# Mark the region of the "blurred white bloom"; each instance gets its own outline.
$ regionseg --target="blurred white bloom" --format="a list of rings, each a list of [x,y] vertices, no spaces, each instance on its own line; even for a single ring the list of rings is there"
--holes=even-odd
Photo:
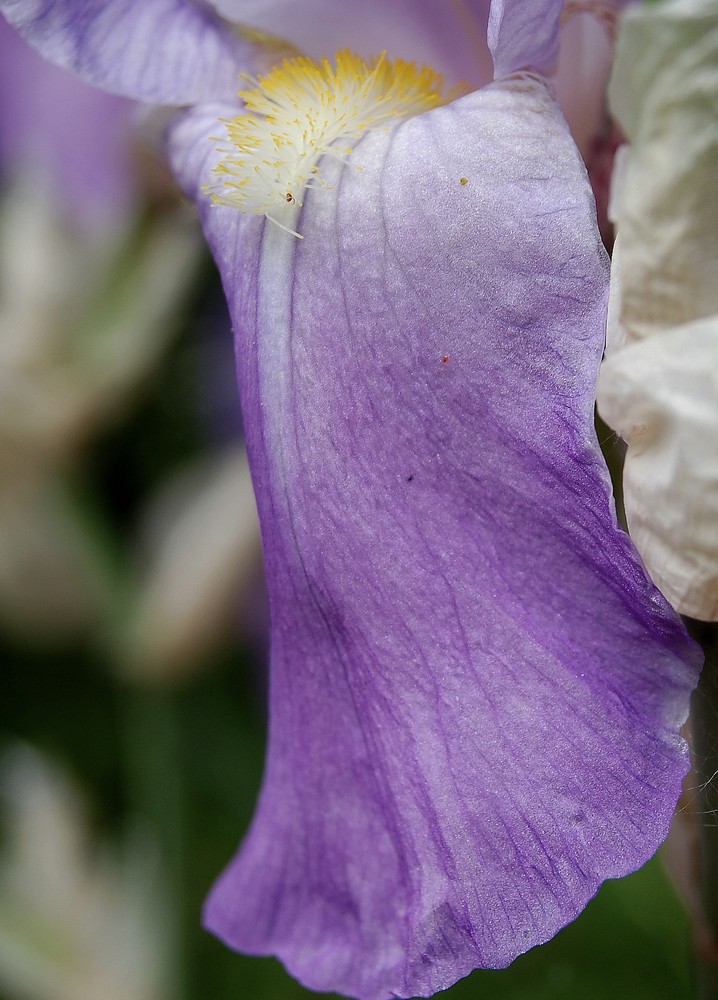
[[[624,499],[629,530],[652,578],[678,611],[698,619],[718,620],[718,6],[714,0],[671,0],[663,3],[631,8],[622,21],[609,96],[612,108],[630,142],[615,177],[613,210],[618,229],[606,357],[599,380],[598,403],[600,414],[628,443],[624,475]]]
[[[93,622],[107,593],[101,567],[77,511],[65,497],[62,479],[81,448],[128,404],[141,382],[157,364],[176,328],[202,252],[195,219],[181,207],[169,210],[138,234],[132,218],[123,230],[109,229],[103,241],[68,231],[56,210],[27,179],[10,187],[0,206],[0,621],[23,634],[75,632]]]
[[[58,462],[100,428],[136,390],[138,382],[152,370],[174,333],[202,250],[194,217],[183,208],[174,208],[156,219],[143,233],[136,233],[132,218],[122,231],[109,230],[105,242],[89,241],[84,234],[67,232],[54,204],[44,201],[32,185],[18,184],[11,188],[0,208],[0,448],[16,445]]]
[[[0,768],[0,788],[4,802],[8,835],[0,866],[0,991],[11,1000],[168,1000],[165,905],[158,887],[157,855],[144,843],[134,843],[121,862],[111,858],[91,843],[78,793],[49,761],[27,747],[19,747],[6,756]]]
[[[108,598],[109,575],[79,504],[70,500],[64,480],[84,445],[120,414],[159,360],[178,326],[203,249],[196,219],[158,187],[155,193],[163,199],[150,215],[154,178],[140,161],[140,145],[131,126],[133,103],[85,86],[76,77],[43,61],[0,17],[0,517],[0,623],[25,637],[64,637],[93,626]]]
[[[144,680],[157,681],[184,674],[213,649],[235,622],[244,599],[257,586],[261,564],[258,518],[246,453],[239,446],[213,456],[203,456],[165,485],[147,513],[145,528],[145,567],[130,619],[129,634],[120,637],[126,659],[125,669]]]

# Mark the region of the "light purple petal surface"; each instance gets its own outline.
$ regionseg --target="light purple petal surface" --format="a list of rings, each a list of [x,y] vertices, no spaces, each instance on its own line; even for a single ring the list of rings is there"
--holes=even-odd
[[[256,27],[287,39],[312,58],[333,57],[338,50],[347,47],[367,58],[386,50],[391,58],[401,58],[431,65],[453,84],[465,81],[474,89],[492,79],[492,64],[486,41],[489,0],[354,0],[350,3],[333,0],[213,0],[214,7],[229,19]]]
[[[545,74],[553,73],[558,57],[559,41],[559,22],[564,0],[492,0],[488,30],[488,43],[494,59],[495,78],[499,79],[521,70],[536,70]]]
[[[150,102],[177,104],[188,104],[208,99],[231,99],[239,88],[239,70],[253,65],[254,48],[244,41],[210,9],[192,0],[0,0],[0,11],[45,58],[73,71],[87,82],[119,94]]]
[[[129,138],[129,119],[134,106],[127,100],[84,85],[75,76],[56,67],[31,50],[15,30],[0,17],[0,173],[5,181],[16,174],[32,174],[35,181],[47,189],[58,211],[75,225],[104,226],[126,214],[132,202],[137,183]]]
[[[278,955],[307,986],[369,1000],[431,995],[479,966],[499,968],[573,919],[603,881],[640,867],[664,838],[688,763],[678,732],[696,676],[696,657],[681,624],[650,583],[615,518],[608,479],[593,430],[593,394],[603,340],[607,268],[584,170],[559,111],[537,81],[518,77],[360,142],[349,166],[335,168],[336,191],[310,191],[299,221],[302,242],[257,218],[201,203],[206,231],[223,275],[236,332],[241,397],[263,531],[272,617],[270,741],[260,805],[242,849],[214,888],[206,909],[207,926],[239,951]],[[206,181],[216,123],[198,111],[178,124],[172,138],[175,167],[192,194]]]

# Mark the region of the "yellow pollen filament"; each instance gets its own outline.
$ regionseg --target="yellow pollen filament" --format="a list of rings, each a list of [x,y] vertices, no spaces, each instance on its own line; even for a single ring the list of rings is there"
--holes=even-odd
[[[400,60],[389,60],[385,53],[367,62],[346,49],[336,54],[335,67],[326,59],[319,63],[303,56],[288,58],[262,78],[247,80],[254,86],[239,93],[248,112],[230,120],[223,120],[228,135],[219,150],[224,156],[214,170],[215,180],[206,188],[214,204],[232,206],[243,212],[261,214],[295,236],[300,235],[281,222],[289,206],[301,208],[306,188],[330,188],[321,173],[320,158],[327,155],[344,162],[353,152],[353,143],[370,130],[389,127],[391,123],[432,109],[457,96],[458,89],[445,94],[443,78],[432,69]]]

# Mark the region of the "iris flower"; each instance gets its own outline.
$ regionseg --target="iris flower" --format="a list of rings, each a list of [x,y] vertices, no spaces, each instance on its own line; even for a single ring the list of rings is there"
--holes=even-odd
[[[477,967],[500,968],[574,919],[604,879],[629,873],[650,857],[665,836],[688,760],[679,732],[697,674],[697,652],[616,522],[609,480],[592,426],[595,385],[604,339],[608,270],[586,173],[548,80],[558,54],[560,1],[494,0],[487,21],[495,81],[450,100],[435,76],[393,61],[406,55],[393,32],[388,56],[364,63],[382,23],[405,24],[430,47],[463,53],[469,37],[485,29],[487,5],[461,4],[467,24],[439,2],[294,3],[216,2],[220,12],[308,47],[311,26],[318,47],[341,31],[361,52],[315,67],[297,57],[262,80],[241,83],[249,106],[269,115],[253,122],[235,95],[237,71],[268,63],[268,53],[203,5],[175,0],[3,0],[1,8],[41,50],[100,84],[152,100],[193,104],[170,129],[169,147],[176,174],[197,205],[223,280],[234,323],[241,399],[263,535],[272,620],[269,748],[259,806],[243,847],[210,894],[206,925],[239,951],[278,955],[305,985],[368,1000],[433,994]],[[348,97],[357,114],[317,153]]]

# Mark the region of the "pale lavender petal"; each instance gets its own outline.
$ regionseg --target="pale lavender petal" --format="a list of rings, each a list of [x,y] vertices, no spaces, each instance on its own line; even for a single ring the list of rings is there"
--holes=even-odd
[[[605,137],[607,116],[606,103],[606,87],[610,71],[613,54],[613,44],[610,31],[606,25],[589,13],[577,13],[566,21],[561,30],[560,54],[554,79],[557,97],[575,140],[585,161],[589,162],[595,158],[597,146]]]
[[[310,191],[299,221],[301,241],[256,217],[208,206],[199,191],[212,161],[213,116],[188,115],[171,136],[176,170],[201,205],[206,231],[223,275],[235,326],[242,403],[264,539],[272,618],[270,741],[260,805],[242,849],[214,888],[206,909],[207,926],[239,951],[277,955],[308,986],[369,1000],[432,995],[478,966],[502,967],[574,918],[605,879],[631,872],[647,859],[665,836],[688,760],[679,732],[696,678],[696,656],[681,623],[647,579],[628,538],[616,525],[610,487],[593,428],[593,397],[604,332],[607,271],[586,174],[559,111],[538,81],[523,77],[500,83],[358,144],[352,165],[322,168],[337,189]]]
[[[194,0],[0,0],[0,11],[45,58],[75,72],[85,81],[113,92],[149,102],[187,104],[206,99],[231,98],[239,88],[239,70],[253,65],[253,47],[241,39],[217,14]]]
[[[129,121],[134,105],[127,100],[84,85],[75,76],[56,67],[31,50],[16,31],[0,18],[0,173],[5,181],[14,174],[34,174],[34,180],[48,191],[58,211],[74,224],[103,225],[127,212],[136,188],[129,136]]]
[[[486,41],[489,0],[354,0],[350,3],[333,0],[213,0],[214,6],[227,17],[287,39],[312,58],[331,57],[340,49],[349,47],[366,58],[386,50],[391,58],[401,58],[428,64],[445,74],[451,83],[466,82],[475,88],[492,79],[492,64]]]
[[[535,70],[547,74],[553,72],[558,58],[559,40],[559,22],[564,0],[492,0],[489,20],[488,43],[494,59],[495,78],[499,79],[521,70]]]

